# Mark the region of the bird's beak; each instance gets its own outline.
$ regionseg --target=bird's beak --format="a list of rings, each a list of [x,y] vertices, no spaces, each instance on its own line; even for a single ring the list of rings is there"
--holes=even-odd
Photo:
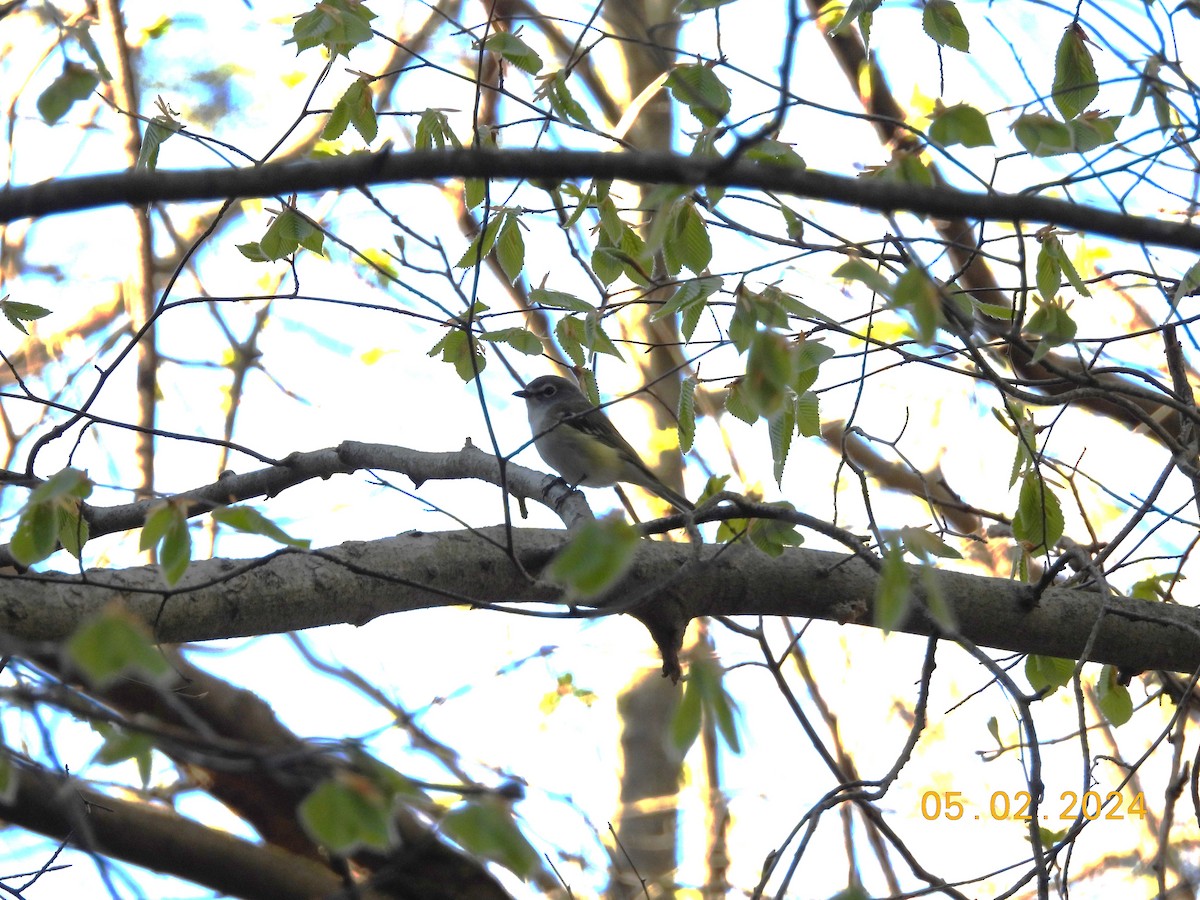
[[[513,396],[521,397],[522,398],[526,398],[529,396],[529,392],[525,389],[523,389],[513,393]]]

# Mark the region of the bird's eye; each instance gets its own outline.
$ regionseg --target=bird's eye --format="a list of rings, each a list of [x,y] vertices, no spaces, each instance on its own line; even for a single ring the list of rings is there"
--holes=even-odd
[[[541,392],[544,397],[548,399],[553,396],[557,392],[557,388],[553,385],[546,385]]]

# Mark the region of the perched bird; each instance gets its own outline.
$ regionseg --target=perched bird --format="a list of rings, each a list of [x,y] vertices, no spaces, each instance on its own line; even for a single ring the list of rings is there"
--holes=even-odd
[[[647,466],[601,410],[597,409],[575,384],[565,378],[549,375],[536,378],[514,395],[525,399],[535,446],[542,459],[572,486],[603,487],[622,482],[640,486],[662,498],[680,510],[693,510],[694,505],[659,479]]]

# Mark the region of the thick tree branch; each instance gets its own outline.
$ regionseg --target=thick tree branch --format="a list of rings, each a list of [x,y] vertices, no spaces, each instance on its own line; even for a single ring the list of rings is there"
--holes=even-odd
[[[32,765],[15,766],[16,792],[10,801],[0,797],[0,814],[7,822],[160,872],[176,875],[225,895],[266,900],[333,896],[341,892],[342,881],[324,865],[268,847],[257,845],[180,816],[166,808],[123,800],[97,792],[76,779],[60,778]],[[379,900],[386,896],[366,888],[358,896]]]
[[[470,177],[521,179],[620,179],[635,182],[722,186],[762,189],[885,212],[905,210],[928,215],[1005,222],[1040,222],[1131,241],[1200,250],[1200,226],[1124,214],[1071,202],[1032,195],[966,192],[946,187],[927,188],[867,177],[851,178],[827,173],[741,161],[734,163],[662,152],[600,152],[466,149],[431,152],[361,154],[306,163],[271,163],[255,168],[178,171],[137,171],[48,181],[0,191],[0,222],[118,204],[273,196],[291,193],[342,189],[360,185]]]
[[[88,571],[83,577],[54,574],[30,575],[0,580],[0,632],[24,640],[62,640],[84,619],[119,600],[168,644],[281,632],[337,623],[363,624],[381,615],[435,606],[564,603],[560,588],[535,577],[568,538],[563,531],[527,529],[512,532],[514,562],[505,552],[505,529],[495,528],[434,533],[415,532],[369,543],[349,543],[320,552],[285,552],[260,560],[216,559],[194,563],[175,590],[167,590],[156,567]],[[861,624],[871,623],[877,574],[861,560],[826,551],[790,549],[774,560],[748,546],[687,545],[643,540],[627,577],[608,594],[615,598],[645,597],[645,585],[660,585],[644,608],[610,605],[598,613],[629,612],[644,618],[653,607],[653,626],[679,631],[697,615],[798,616]],[[1031,610],[1028,584],[939,569],[932,577],[957,619],[959,633],[979,646],[1079,659],[1096,621],[1104,618],[1089,659],[1134,671],[1160,669],[1189,673],[1200,667],[1200,610],[1051,586]],[[923,635],[937,634],[936,625],[915,611],[896,630]],[[561,615],[590,615],[572,607]],[[914,566],[912,583],[922,583]]]
[[[309,481],[364,470],[378,470],[403,474],[418,486],[432,480],[477,479],[505,487],[510,495],[520,500],[533,500],[551,508],[569,528],[592,515],[582,496],[571,490],[561,479],[509,462],[502,472],[497,458],[470,445],[457,452],[428,452],[390,445],[346,441],[334,448],[294,453],[272,466],[244,473],[227,473],[217,481],[171,498],[183,504],[187,516],[197,516],[233,503],[261,497],[273,497],[290,488]],[[164,500],[155,498],[107,508],[83,504],[82,510],[91,538],[142,527],[148,514]],[[7,544],[0,546],[0,566],[15,565]]]

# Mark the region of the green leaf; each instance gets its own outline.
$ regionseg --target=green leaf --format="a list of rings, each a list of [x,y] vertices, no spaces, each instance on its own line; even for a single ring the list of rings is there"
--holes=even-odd
[[[670,730],[671,744],[680,757],[684,757],[699,736],[702,720],[702,702],[701,693],[690,674],[684,688],[683,696],[673,715]]]
[[[259,243],[260,249],[271,260],[277,260],[291,255],[298,249],[300,218],[292,209],[286,207],[271,222]]]
[[[944,147],[960,144],[969,148],[995,145],[987,119],[981,111],[967,104],[958,104],[935,113],[929,132],[930,139]]]
[[[1033,468],[1034,464],[1033,450],[1036,446],[1036,426],[1030,415],[1017,421],[1020,436],[1016,442],[1016,450],[1011,470],[1009,488],[1013,487],[1021,474]],[[993,410],[993,415],[1007,428],[1011,431],[1012,429],[1001,414],[997,410]]]
[[[1013,307],[1002,304],[982,302],[971,296],[971,302],[975,310],[986,316],[1011,323],[1015,315],[1015,311]]]
[[[648,250],[642,238],[630,227],[622,223],[616,242],[611,244],[602,239],[597,247],[597,251],[603,249],[609,265],[615,264],[619,266],[619,273],[623,273],[635,284],[648,287],[652,282],[653,255]],[[594,253],[593,260],[594,267],[596,262]]]
[[[1037,470],[1033,469],[1025,473],[1020,492],[1018,507],[1012,523],[1014,537],[1029,545],[1034,553],[1053,547],[1063,535],[1065,524],[1059,500]]]
[[[692,449],[695,435],[695,408],[694,395],[698,382],[696,376],[690,376],[681,381],[677,415],[679,443],[681,452],[686,453]]]
[[[50,314],[51,310],[32,304],[9,300],[6,294],[0,301],[0,311],[12,325],[23,333],[28,334],[23,322],[37,320]]]
[[[540,340],[537,335],[527,329],[519,327],[504,328],[495,330],[479,335],[481,340],[504,343],[526,355],[536,356],[541,355],[544,349]]]
[[[793,145],[769,138],[764,138],[746,150],[745,159],[752,161],[774,165],[779,165],[802,169],[807,168],[804,160],[795,150]],[[797,218],[795,222],[788,222],[789,237],[794,240],[800,237],[799,231],[793,232],[793,225],[799,226],[801,224]],[[786,206],[781,206],[786,221],[790,213],[793,218],[797,215]]]
[[[702,278],[682,282],[661,307],[652,314],[651,321],[656,321],[682,312],[681,330],[686,339],[690,340],[700,316],[707,307],[708,298],[723,287],[723,279],[718,276],[709,276]]]
[[[335,140],[343,134],[348,124],[352,124],[356,130],[368,145],[373,142],[378,133],[378,123],[373,104],[373,97],[370,79],[360,78],[351,85],[334,106],[327,124],[321,135],[324,140]]]
[[[324,235],[322,231],[315,227],[305,218],[301,217],[302,224],[299,230],[299,246],[317,255],[324,255],[323,239]]]
[[[517,827],[511,809],[500,798],[484,796],[448,812],[439,824],[443,833],[474,856],[489,860],[505,867],[522,879],[526,879],[538,872],[540,856]]]
[[[91,96],[100,79],[96,72],[79,64],[67,61],[60,75],[40,95],[36,103],[39,114],[48,125],[55,125],[77,101],[84,100]]]
[[[1098,95],[1099,87],[1095,67],[1088,47],[1085,33],[1078,23],[1074,23],[1065,30],[1058,47],[1055,62],[1055,74],[1053,84],[1053,101],[1064,119],[1072,119],[1085,110]]]
[[[1098,690],[1098,708],[1114,726],[1124,725],[1131,718],[1133,711],[1132,699],[1126,687],[1117,680],[1118,672],[1117,668],[1111,665],[1103,665],[1097,686]]]
[[[816,437],[820,432],[819,397],[811,391],[806,391],[795,400],[797,428],[800,435],[806,437]]]
[[[1085,297],[1093,295],[1085,284],[1056,234],[1051,232],[1042,237],[1042,246],[1038,252],[1037,276],[1038,290],[1044,300],[1054,300],[1059,288],[1062,287],[1062,276],[1066,275],[1072,287]]]
[[[487,192],[488,180],[477,178],[467,178],[464,184],[464,203],[468,209],[474,210],[485,200]]]
[[[712,9],[734,2],[734,0],[680,0],[676,8],[677,12],[681,14],[692,14],[707,10]]]
[[[56,551],[59,531],[58,513],[53,503],[35,503],[27,506],[22,513],[10,544],[10,551],[15,561],[23,566],[29,566],[46,558]]]
[[[774,332],[760,331],[752,343],[747,360],[746,375],[743,381],[744,396],[759,416],[770,417],[778,411],[786,399],[786,393],[795,379],[795,359],[787,338]]]
[[[1078,327],[1065,308],[1058,301],[1042,304],[1026,323],[1026,331],[1042,337],[1032,359],[1033,364],[1040,361],[1050,349],[1071,342],[1075,336]]]
[[[736,294],[734,310],[729,322],[728,329],[729,338],[739,354],[744,353],[752,346],[759,332],[758,325],[759,305],[754,302],[755,294],[741,284]]]
[[[323,245],[323,235],[304,216],[291,207],[284,207],[268,227],[261,240],[255,243],[242,244],[237,247],[245,256],[253,261],[272,261],[291,256],[302,246],[314,252],[321,253]]]
[[[860,258],[851,258],[832,272],[833,277],[848,281],[859,281],[869,288],[873,293],[890,298],[892,286],[883,273],[873,266]]]
[[[172,669],[155,646],[145,625],[120,606],[112,606],[84,620],[65,643],[64,650],[67,657],[92,686],[104,687],[127,675],[141,679],[148,679],[160,686],[174,678]]]
[[[29,504],[37,504],[66,499],[86,499],[92,492],[93,486],[86,473],[70,467],[60,470],[31,492],[29,500]]]
[[[586,313],[593,311],[595,307],[591,304],[570,293],[542,288],[535,288],[530,291],[530,302],[543,307]]]
[[[543,98],[549,102],[553,111],[563,120],[572,120],[588,128],[593,127],[586,111],[574,98],[566,84],[566,74],[562,69],[540,77],[542,83],[535,92],[535,97]]]
[[[931,557],[953,559],[961,559],[961,553],[948,545],[939,537],[926,529],[912,526],[905,526],[897,530],[896,534],[903,548],[926,564],[931,561]]]
[[[857,21],[864,33],[864,42],[869,44],[869,36],[870,22],[873,12],[882,5],[883,0],[852,0],[847,6],[842,17],[829,31],[829,35],[836,35],[842,30]]]
[[[318,0],[313,10],[296,17],[292,37],[284,43],[296,43],[298,53],[319,46],[324,46],[332,58],[348,54],[351,49],[369,40],[372,36],[370,21],[377,17],[359,0]]]
[[[446,115],[439,110],[431,109],[426,109],[422,114],[417,127],[415,139],[416,149],[421,150],[444,149],[448,142],[454,149],[461,149],[461,143],[450,127]]]
[[[712,258],[712,247],[704,221],[696,209],[694,202],[690,199],[676,204],[669,217],[663,244],[664,259],[669,271],[674,277],[683,266],[699,276],[705,270]]]
[[[348,775],[345,783],[338,779],[328,779],[316,787],[299,805],[297,809],[302,826],[311,838],[334,854],[344,856],[365,847],[386,852],[395,842],[392,820],[386,800],[373,783],[364,778],[356,778],[351,782]]]
[[[576,373],[579,382],[579,386],[590,403],[595,406],[599,406],[601,402],[599,395],[598,386],[593,372],[589,368]]]
[[[912,600],[910,574],[901,549],[898,543],[893,540],[887,544],[875,595],[874,620],[876,626],[887,633],[903,622],[908,613]]]
[[[94,756],[94,762],[100,765],[114,765],[128,760],[136,762],[143,788],[148,786],[151,773],[152,754],[154,747],[153,738],[146,734],[127,731],[121,728],[103,723],[96,723],[93,727],[103,736],[104,742]]]
[[[588,598],[596,596],[620,579],[632,562],[638,545],[637,531],[618,513],[609,517],[587,522],[577,531],[550,564],[550,577],[558,583],[565,585],[570,596],[576,598]]]
[[[1134,598],[1153,602],[1167,600],[1176,583],[1186,579],[1181,574],[1171,573],[1154,575],[1136,582],[1130,589],[1130,596]]]
[[[1026,657],[1024,669],[1026,677],[1034,692],[1039,693],[1045,692],[1044,696],[1054,693],[1060,687],[1067,685],[1071,681],[1076,663],[1073,660],[1055,657],[1032,654]]]
[[[235,245],[241,254],[252,262],[266,262],[270,261],[266,254],[262,251],[258,242],[249,242]]]
[[[493,217],[487,224],[483,232],[472,240],[459,261],[455,264],[455,268],[470,268],[475,266],[490,253],[497,240],[501,227],[505,225],[508,219],[506,214],[502,213]]]
[[[1052,240],[1057,245],[1057,238],[1051,235],[1042,244],[1039,250],[1036,265],[1036,282],[1038,290],[1042,298],[1047,301],[1052,301],[1057,295],[1062,283],[1060,262],[1058,254],[1054,253],[1051,244]]]
[[[689,666],[687,688],[696,690],[699,695],[704,716],[716,725],[717,732],[731,752],[738,754],[742,751],[737,725],[738,707],[736,702],[726,689],[722,669],[716,660],[710,657],[698,657]]]
[[[485,42],[486,49],[501,56],[513,65],[531,75],[535,75],[541,70],[543,62],[539,55],[518,36],[510,32],[498,31],[489,36]]]
[[[886,166],[872,170],[868,170],[865,174],[870,177],[877,177],[889,182],[926,187],[934,187],[934,178],[931,170],[922,159],[920,153],[898,148],[892,155]]]
[[[79,500],[72,503],[64,502],[56,505],[59,526],[57,538],[59,544],[69,553],[77,559],[81,558],[82,549],[90,537],[90,528],[87,520],[83,516]]]
[[[752,520],[749,524],[747,536],[754,547],[772,558],[779,558],[787,547],[800,546],[803,542],[803,538],[793,523],[780,519],[763,518]],[[795,512],[794,506],[786,501],[770,505]]]
[[[965,53],[969,51],[969,33],[955,4],[949,0],[928,0],[923,11],[923,26],[926,34],[941,46],[947,46]]]
[[[808,390],[818,378],[820,366],[836,355],[836,351],[818,339],[805,338],[793,344],[792,350],[795,360],[797,375],[791,386],[799,394]]]
[[[181,511],[168,524],[158,551],[158,560],[166,583],[171,586],[177,583],[186,571],[190,563],[192,547],[190,533],[186,519]]]
[[[112,79],[112,75],[106,66],[92,37],[89,30],[89,20],[85,19],[74,25],[67,26],[64,30],[74,38],[92,61],[102,80],[109,83]]]
[[[520,275],[524,265],[525,248],[523,239],[516,215],[507,212],[503,217],[504,221],[499,231],[496,242],[496,255],[503,271],[511,283],[515,283]]]
[[[987,729],[996,742],[998,746],[1002,747],[1003,743],[1000,737],[997,718],[994,715],[987,720]]]
[[[346,100],[349,89],[338,101],[331,110],[325,126],[321,133],[321,140],[332,141],[341,137],[350,123],[350,112]],[[354,90],[353,85],[350,90]]]
[[[622,262],[612,245],[607,243],[603,237],[594,250],[590,261],[592,269],[606,289],[620,276],[623,270]]]
[[[43,560],[57,550],[60,544],[77,557],[89,535],[88,523],[82,517],[81,501],[91,494],[92,484],[85,473],[72,468],[64,468],[32,491],[21,514],[10,545],[12,556],[19,564],[27,566]]]
[[[563,316],[555,327],[555,335],[563,352],[567,355],[575,366],[582,367],[586,364],[586,355],[583,348],[584,332],[584,322],[576,316]]]
[[[1172,296],[1172,304],[1177,305],[1183,298],[1200,291],[1200,261],[1192,265],[1180,280]]]
[[[8,753],[0,754],[0,805],[11,805],[16,801],[19,784],[18,773]]]
[[[715,725],[719,735],[732,752],[741,753],[741,747],[737,723],[738,706],[726,689],[720,668],[715,659],[700,657],[693,660],[689,668],[683,697],[673,716],[670,731],[672,745],[682,758],[698,738],[702,719],[708,719]]]
[[[701,506],[711,498],[717,494],[724,490],[731,476],[727,475],[722,476],[710,475],[700,496],[696,505]]]
[[[891,307],[905,310],[909,313],[916,327],[917,336],[921,343],[928,346],[935,342],[937,331],[942,321],[941,297],[937,287],[921,268],[914,266],[901,275],[895,286]]]
[[[674,100],[687,106],[692,113],[705,126],[711,128],[719,124],[730,110],[731,102],[729,92],[710,67],[700,64],[684,64],[672,70],[665,83]]]
[[[1067,123],[1062,123],[1048,116],[1032,114],[1020,116],[1013,126],[1016,136],[1022,145],[1035,157],[1046,157],[1075,152],[1082,153],[1114,142],[1116,129],[1122,121],[1120,117],[1103,117],[1088,113]]]
[[[759,414],[747,397],[747,390],[745,386],[745,378],[739,378],[731,385],[725,399],[725,410],[747,424],[753,424],[759,419]]]
[[[152,170],[156,169],[161,147],[168,139],[182,129],[182,124],[171,116],[161,114],[156,116],[148,122],[142,140],[138,159],[134,167]]]
[[[768,430],[772,454],[774,475],[777,485],[782,486],[782,476],[790,448],[791,442],[796,430],[796,407],[794,401],[784,403],[778,412],[768,420]]]
[[[923,563],[918,571],[926,609],[931,618],[942,628],[947,631],[954,631],[958,627],[956,617],[952,607],[946,598],[936,577],[937,571],[935,567],[928,563]]]
[[[244,506],[219,507],[210,514],[214,520],[240,532],[265,536],[281,544],[306,550],[311,544],[311,540],[294,538],[289,535],[274,522],[252,507]]]
[[[1027,114],[1019,117],[1013,125],[1015,136],[1028,152],[1035,157],[1045,157],[1064,154],[1074,150],[1074,140],[1070,131],[1065,124],[1051,117],[1039,114]]]
[[[597,204],[597,209],[599,216],[602,236],[608,239],[610,243],[614,244],[619,241],[626,227],[626,223],[621,219],[620,214],[612,197],[606,191]]]
[[[804,219],[796,212],[786,205],[781,205],[780,210],[785,222],[786,233],[789,240],[797,242],[802,242],[804,237]]]
[[[191,559],[191,540],[188,528],[185,506],[182,501],[168,500],[154,507],[147,516],[138,547],[143,551],[158,547],[157,556],[164,578],[168,585],[174,585],[186,571]]]
[[[1159,76],[1164,59],[1158,54],[1152,54],[1147,60],[1140,77],[1138,90],[1129,115],[1135,115],[1139,112],[1146,97],[1151,96],[1156,121],[1160,129],[1166,133],[1178,127],[1180,123],[1174,111],[1169,94],[1175,88]]]
[[[1054,267],[1051,273],[1065,274],[1074,289],[1084,296],[1090,297],[1091,293],[1082,280],[1074,264],[1066,252],[1056,234],[1050,233],[1043,238],[1038,260],[1038,278],[1039,292],[1042,288],[1042,277],[1043,253],[1052,260]],[[1042,297],[1047,300],[1053,299],[1054,293],[1047,293],[1042,290]],[[1054,292],[1059,289],[1056,285]],[[1061,285],[1061,277],[1058,284]]]
[[[584,316],[584,345],[590,352],[601,353],[623,360],[623,355],[604,331],[601,322],[601,315],[597,309]]]
[[[1123,118],[1114,116],[1107,117],[1088,112],[1066,123],[1073,143],[1073,150],[1081,153],[1116,142],[1116,130]]]
[[[460,378],[465,382],[473,380],[477,372],[483,372],[486,366],[486,359],[478,342],[470,341],[465,331],[460,328],[451,328],[427,354],[431,357],[441,354],[442,361],[452,364]]]

